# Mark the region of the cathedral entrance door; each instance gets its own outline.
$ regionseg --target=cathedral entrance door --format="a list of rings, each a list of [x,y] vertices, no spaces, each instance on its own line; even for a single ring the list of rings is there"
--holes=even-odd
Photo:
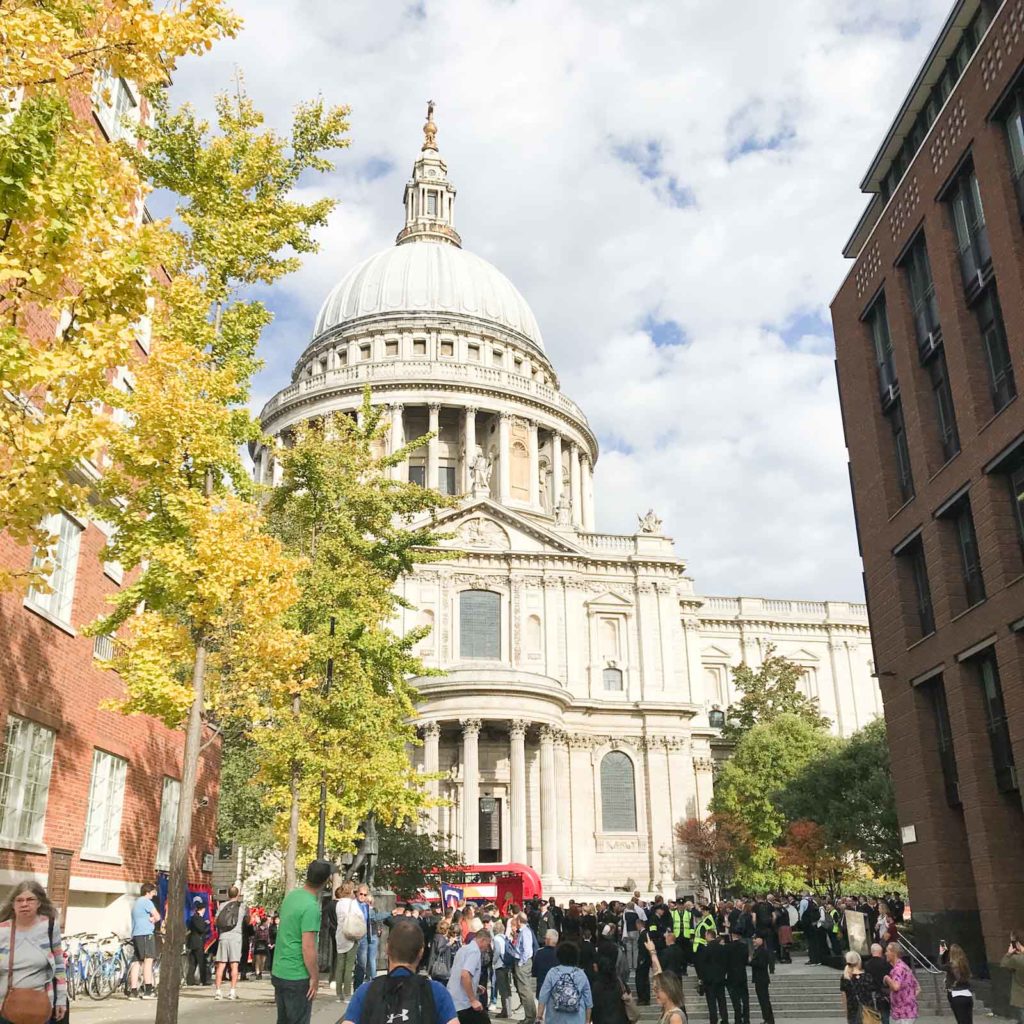
[[[479,799],[479,858],[478,863],[500,863],[502,847],[502,802],[501,798],[486,796]]]

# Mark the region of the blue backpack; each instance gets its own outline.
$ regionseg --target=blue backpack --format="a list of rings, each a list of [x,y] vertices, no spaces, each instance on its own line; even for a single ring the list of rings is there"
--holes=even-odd
[[[553,985],[551,991],[551,1003],[554,1010],[561,1013],[570,1014],[578,1013],[581,1003],[582,995],[577,985],[571,970],[563,970]]]

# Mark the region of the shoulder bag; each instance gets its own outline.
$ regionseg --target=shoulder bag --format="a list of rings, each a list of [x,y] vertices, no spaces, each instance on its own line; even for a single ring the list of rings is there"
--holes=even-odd
[[[45,991],[37,989],[13,988],[14,957],[16,928],[15,923],[11,918],[10,925],[10,941],[7,976],[8,988],[0,1009],[0,1016],[14,1024],[47,1024],[51,1019],[53,1008],[49,995]]]

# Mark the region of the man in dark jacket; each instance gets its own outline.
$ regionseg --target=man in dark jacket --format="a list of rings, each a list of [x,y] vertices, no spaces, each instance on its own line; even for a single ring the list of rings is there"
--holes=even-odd
[[[739,933],[734,931],[726,948],[728,956],[727,977],[727,988],[733,1008],[735,1024],[749,1024],[749,993],[747,981],[748,948],[744,939]]]
[[[756,936],[754,940],[754,950],[751,962],[751,972],[762,1018],[763,1024],[775,1024],[773,1009],[770,1001],[769,992],[772,958],[760,936]]]
[[[728,973],[728,953],[715,932],[708,932],[707,943],[700,948],[696,956],[696,964],[703,988],[709,1011],[710,1024],[728,1024],[728,1008],[726,992],[726,984]]]
[[[673,973],[680,978],[687,975],[687,960],[684,950],[676,938],[675,934],[670,930],[664,934],[665,943],[664,947],[656,952],[663,972]]]
[[[191,986],[196,984],[196,970],[199,970],[200,984],[206,987],[209,983],[209,967],[206,954],[205,943],[210,930],[210,925],[206,915],[206,908],[203,899],[197,896],[193,900],[192,913],[189,919],[186,943],[189,959],[187,984]]]

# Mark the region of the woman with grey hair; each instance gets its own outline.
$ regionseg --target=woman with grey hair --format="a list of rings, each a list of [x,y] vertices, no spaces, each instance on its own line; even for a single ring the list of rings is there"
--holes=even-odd
[[[64,958],[55,910],[42,886],[30,879],[16,884],[0,909],[0,1019],[7,1019],[17,1013],[26,1020],[63,1020],[67,1011],[67,995]]]
[[[880,1024],[881,1016],[878,1007],[878,991],[871,976],[863,970],[861,958],[857,952],[851,951],[845,954],[846,965],[840,983],[840,990],[843,996],[848,1024]]]

